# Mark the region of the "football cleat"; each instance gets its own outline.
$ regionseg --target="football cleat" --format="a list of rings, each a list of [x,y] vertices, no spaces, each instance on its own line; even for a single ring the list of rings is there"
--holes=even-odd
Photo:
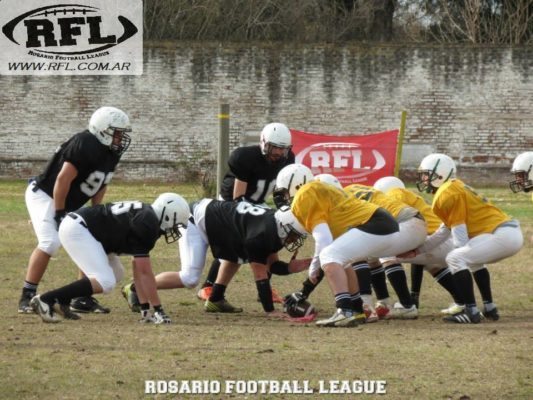
[[[136,313],[140,312],[140,302],[139,302],[137,294],[132,289],[132,283],[126,285],[121,288],[121,292],[123,296],[126,300],[131,311]]]
[[[79,320],[81,317],[77,314],[73,312],[70,310],[70,306],[68,304],[64,304],[54,303],[53,308],[54,312],[61,316],[65,319],[72,320]]]
[[[418,310],[414,304],[410,308],[405,308],[400,302],[396,302],[391,310],[388,318],[393,319],[418,319]]]
[[[31,292],[23,291],[20,298],[18,306],[18,313],[25,314],[29,313],[33,313],[34,311],[31,305],[30,304],[31,299],[36,296],[36,292]]]
[[[211,295],[213,288],[212,286],[207,286],[202,288],[197,292],[197,296],[200,300],[207,301]]]
[[[457,314],[463,312],[465,307],[463,306],[465,305],[459,305],[455,303],[452,303],[448,308],[440,310],[442,314],[451,315]]]
[[[334,314],[330,318],[317,321],[316,324],[317,326],[326,327],[353,327],[359,325],[357,315],[353,311],[349,310],[345,310],[338,308]]]
[[[390,309],[389,298],[382,300],[378,300],[375,307],[376,314],[378,315],[379,319],[386,319],[390,318]]]
[[[379,318],[377,313],[375,309],[369,304],[363,304],[363,309],[365,317],[365,322],[367,323],[371,323],[378,322]]]
[[[163,311],[156,311],[153,313],[152,320],[154,324],[171,324],[172,322],[169,316]]]
[[[93,297],[78,297],[71,300],[70,307],[71,311],[79,313],[104,313],[106,314],[110,312],[110,309],[99,304],[99,302]]]
[[[221,313],[239,313],[244,312],[242,308],[231,305],[226,299],[222,299],[222,300],[214,302],[209,300],[205,300],[204,309],[206,312]]]
[[[43,322],[50,323],[57,323],[61,321],[61,320],[55,313],[52,307],[48,304],[40,300],[40,295],[36,295],[31,299],[30,304],[34,312],[38,314],[42,318]]]
[[[499,315],[498,310],[496,307],[491,310],[492,311],[488,311],[484,310],[482,313],[482,316],[487,319],[489,319],[493,321],[495,321],[499,320],[500,316]]]
[[[448,316],[443,318],[443,322],[447,322],[465,324],[477,324],[481,322],[481,312],[473,313],[466,309],[462,312],[458,313],[454,315]]]

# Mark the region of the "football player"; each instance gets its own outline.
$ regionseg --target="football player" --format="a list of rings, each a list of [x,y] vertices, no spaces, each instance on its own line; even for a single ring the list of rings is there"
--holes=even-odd
[[[392,256],[389,250],[399,238],[399,225],[389,212],[374,204],[360,200],[346,192],[320,181],[315,181],[312,172],[302,164],[295,164],[286,167],[279,173],[276,183],[276,189],[286,200],[291,202],[291,210],[298,221],[306,231],[312,233],[315,243],[315,252],[309,271],[310,280],[316,284],[319,270],[323,270],[335,298],[336,311],[330,318],[317,321],[318,326],[356,326],[358,322],[365,319],[356,275],[350,267],[353,262],[371,257]]]
[[[294,163],[295,157],[291,149],[292,143],[290,130],[283,123],[270,123],[263,128],[260,137],[260,144],[236,148],[231,154],[228,161],[229,170],[223,179],[219,199],[229,201],[234,200],[238,201],[243,199],[250,203],[264,205],[267,198],[272,194],[278,172],[287,165]],[[208,300],[217,275],[220,264],[219,260],[215,259],[212,264],[206,280],[198,293],[198,297],[203,300]],[[273,292],[275,302],[283,302],[277,293]],[[271,273],[278,273],[274,269]]]
[[[461,311],[461,307],[457,305],[456,291],[452,275],[450,270],[447,266],[445,260],[446,255],[453,249],[453,243],[451,237],[431,251],[426,253],[420,254],[416,257],[412,259],[398,259],[398,262],[404,262],[411,263],[411,296],[416,307],[419,308],[419,299],[424,269],[426,269],[443,288],[449,292],[455,302],[448,308],[441,311],[446,314],[454,314]],[[404,183],[398,177],[391,176],[381,178],[375,182],[374,187],[393,199],[397,200],[417,209],[423,216],[427,224],[427,235],[433,234],[438,228],[442,222],[433,212],[430,205],[419,195],[405,188]]]
[[[489,272],[485,265],[496,262],[516,254],[522,248],[523,238],[519,222],[510,217],[484,197],[478,194],[473,188],[456,178],[456,164],[450,157],[444,154],[435,153],[424,157],[418,169],[417,189],[433,194],[432,210],[443,222],[439,229],[426,239],[423,245],[411,252],[413,256],[430,251],[444,241],[451,235],[453,240],[454,248],[446,257],[446,262],[452,271],[460,303],[466,307],[462,312],[444,318],[445,322],[464,323],[480,323],[481,314],[477,307],[473,287],[472,271],[482,297],[484,305],[483,316],[493,320],[499,319],[498,311],[492,297]]]
[[[45,272],[50,259],[59,250],[60,242],[57,231],[62,220],[68,212],[78,209],[90,199],[93,205],[100,204],[122,154],[126,151],[131,141],[130,135],[131,129],[129,118],[123,111],[113,107],[102,107],[95,111],[90,118],[88,129],[76,134],[59,146],[42,174],[31,180],[25,194],[26,205],[38,240],[38,245],[31,254],[18,307],[18,313],[31,313],[30,301],[35,295],[39,284]],[[75,311],[88,312],[109,312],[108,308],[102,307],[94,298],[83,298],[73,303]],[[72,319],[77,317],[71,313]]]
[[[533,191],[533,152],[525,152],[517,156],[514,161],[510,172],[514,175],[514,180],[510,182],[510,187],[513,192],[517,193],[521,191],[528,192]],[[533,192],[532,194],[532,202],[533,200]]]
[[[30,303],[34,311],[39,314],[44,322],[59,322],[69,307],[72,298],[89,296],[100,293],[109,293],[124,274],[124,268],[118,256],[122,254],[132,255],[133,274],[141,307],[141,322],[152,322],[157,324],[170,323],[170,319],[163,310],[157,291],[149,255],[156,242],[161,236],[165,236],[166,242],[172,243],[181,237],[180,228],[186,227],[190,216],[189,206],[181,196],[173,193],[163,193],[151,205],[136,201],[117,202],[82,208],[68,213],[59,228],[59,237],[65,250],[84,274],[83,278],[57,289],[33,297]],[[154,311],[150,314],[150,304]]]
[[[252,267],[260,300],[266,313],[275,315],[268,273],[268,268],[301,271],[309,266],[311,259],[293,260],[288,264],[278,260],[274,256],[283,246],[293,252],[302,245],[305,234],[288,209],[275,211],[267,207],[252,204],[245,201],[236,202],[202,199],[192,205],[193,215],[184,236],[179,242],[181,262],[181,270],[164,272],[156,275],[157,289],[193,288],[198,284],[205,264],[206,254],[209,246],[214,257],[221,260],[221,265],[210,296],[205,303],[205,312],[238,313],[243,309],[232,305],[225,299],[225,289],[241,264],[248,262]],[[136,304],[135,286],[125,286],[123,293],[131,307]]]

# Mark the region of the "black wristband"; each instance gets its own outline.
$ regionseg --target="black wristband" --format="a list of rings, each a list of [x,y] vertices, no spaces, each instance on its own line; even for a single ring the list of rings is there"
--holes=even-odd
[[[272,274],[279,275],[288,275],[290,274],[289,269],[289,264],[285,262],[279,260],[274,262],[270,265],[270,271]]]
[[[269,312],[274,311],[274,307],[272,299],[272,292],[270,282],[268,279],[265,279],[256,281],[256,285],[258,292],[259,298],[262,304],[263,308],[265,312]]]

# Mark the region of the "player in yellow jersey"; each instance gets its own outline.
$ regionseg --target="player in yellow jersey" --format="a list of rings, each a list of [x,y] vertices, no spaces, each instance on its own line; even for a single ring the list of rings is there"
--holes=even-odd
[[[426,223],[418,210],[400,201],[388,197],[380,191],[370,186],[358,184],[354,184],[343,188],[346,192],[360,199],[379,206],[387,210],[398,222],[400,229],[399,238],[389,250],[391,257],[380,256],[379,260],[369,260],[366,264],[362,259],[353,267],[358,275],[363,302],[370,308],[371,295],[370,279],[377,297],[376,312],[382,318],[414,319],[418,317],[418,310],[411,297],[407,283],[407,277],[401,264],[395,256],[417,247],[423,243],[426,237]],[[385,274],[398,297],[399,301],[391,308],[391,302],[386,283]]]
[[[428,271],[443,288],[448,291],[454,300],[453,305],[441,311],[445,314],[453,314],[462,311],[463,307],[457,305],[456,290],[451,270],[447,267],[445,259],[447,255],[453,248],[453,241],[451,237],[430,251],[420,254],[413,258],[399,258],[397,262],[407,263],[411,263],[411,296],[418,309],[419,305],[419,298],[424,269]],[[433,212],[430,205],[419,195],[405,188],[403,181],[396,177],[391,176],[381,178],[375,182],[374,187],[384,193],[389,197],[402,202],[418,210],[423,216],[427,225],[427,235],[431,235],[438,229],[442,222]]]
[[[446,257],[446,261],[453,273],[458,295],[465,308],[463,312],[444,318],[445,322],[466,323],[480,323],[481,314],[476,305],[471,270],[474,275],[483,299],[485,317],[495,320],[499,318],[496,306],[493,302],[490,284],[490,276],[484,264],[494,263],[517,253],[522,248],[523,238],[518,221],[514,220],[459,179],[455,179],[456,171],[455,162],[446,154],[434,153],[425,157],[419,166],[417,186],[419,190],[434,194],[431,210],[444,222],[437,231],[427,239],[425,243],[415,251],[415,255],[429,251],[452,235],[454,248]]]
[[[362,259],[390,255],[388,251],[399,236],[399,228],[393,217],[385,210],[373,204],[361,201],[328,184],[314,180],[311,171],[301,164],[294,164],[281,169],[276,181],[277,192],[284,191],[286,198],[292,198],[291,209],[295,217],[308,233],[312,233],[315,243],[315,251],[309,272],[311,279],[315,277],[319,269],[323,270],[335,298],[336,311],[331,318],[317,321],[318,326],[356,326],[359,318],[356,312],[362,313],[362,305],[358,293],[357,277],[350,268],[352,262]]]
[[[514,180],[510,182],[510,188],[515,194],[521,191],[528,192],[533,191],[533,152],[528,152],[522,153],[515,158],[511,171],[514,176]],[[533,200],[533,192],[532,194],[532,202]]]

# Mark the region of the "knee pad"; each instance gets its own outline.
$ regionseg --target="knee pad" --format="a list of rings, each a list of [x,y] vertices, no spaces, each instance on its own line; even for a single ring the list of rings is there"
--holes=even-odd
[[[61,246],[61,245],[58,234],[54,236],[56,237],[49,237],[45,239],[41,239],[38,244],[38,248],[42,251],[50,256],[54,256],[58,251]]]
[[[201,276],[201,274],[195,274],[191,271],[185,270],[180,270],[179,274],[181,281],[186,288],[193,288],[197,286],[200,280]]]

